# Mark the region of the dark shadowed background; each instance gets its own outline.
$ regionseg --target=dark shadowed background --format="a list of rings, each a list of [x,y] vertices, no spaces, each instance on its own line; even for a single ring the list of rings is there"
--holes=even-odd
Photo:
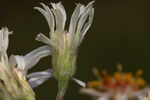
[[[141,67],[144,71],[143,77],[150,83],[149,77],[150,73],[150,0],[96,0],[95,5],[95,14],[94,21],[92,26],[85,37],[84,41],[80,47],[77,66],[78,68],[75,77],[76,77],[86,82],[95,79],[91,71],[92,67],[96,67],[100,70],[104,68],[108,69],[111,72],[116,70],[115,64],[119,63],[123,64],[124,71],[129,71],[134,72]],[[7,26],[9,29],[14,31],[14,34],[10,38],[10,43],[8,53],[11,54],[19,54],[23,55],[40,46],[44,44],[35,41],[36,35],[41,32],[47,35],[49,31],[48,26],[43,16],[32,8],[36,6],[40,6],[39,2],[43,2],[47,4],[51,2],[57,2],[60,0],[0,0],[0,27]],[[37,100],[55,100],[57,89],[57,83],[55,79],[51,79],[42,85],[35,89],[37,96]],[[80,87],[76,84],[74,82],[70,82],[68,90],[65,97],[65,100],[90,100],[89,98],[78,93]],[[67,12],[68,16],[67,24],[69,23],[70,17],[75,7],[75,3],[81,3],[86,4],[91,0],[62,0]],[[51,67],[51,57],[46,57],[39,62],[32,71],[37,71],[46,69]]]

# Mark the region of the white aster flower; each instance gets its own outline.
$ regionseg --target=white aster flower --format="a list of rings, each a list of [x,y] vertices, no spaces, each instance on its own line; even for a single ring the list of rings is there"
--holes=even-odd
[[[22,98],[28,98],[28,100],[35,100],[34,93],[30,87],[31,84],[31,87],[35,87],[41,84],[46,80],[51,77],[51,73],[44,74],[40,76],[38,76],[42,73],[46,73],[47,71],[33,73],[28,75],[28,70],[32,68],[33,66],[37,64],[40,59],[51,54],[51,50],[49,46],[43,46],[39,48],[34,50],[26,55],[25,56],[13,55],[8,58],[7,53],[8,44],[9,40],[9,35],[13,33],[11,32],[10,31],[9,33],[8,28],[2,28],[0,31],[0,92],[1,90],[0,94],[2,95],[2,99],[13,100],[25,100]],[[37,80],[33,80],[36,78],[41,78]],[[27,77],[29,80],[29,85],[27,79]]]
[[[67,18],[65,9],[61,2],[57,3],[51,3],[52,8],[50,8],[46,5],[42,3],[41,4],[43,8],[37,7],[35,7],[35,9],[42,13],[42,14],[45,18],[49,26],[50,31],[49,33],[49,37],[51,38],[46,37],[45,35],[40,33],[37,37],[36,40],[40,41],[52,47],[53,52],[52,55],[52,60],[54,77],[58,80],[58,86],[62,96],[62,98],[66,90],[69,79],[74,75],[76,67],[76,63],[77,53],[78,48],[86,34],[92,23],[94,14],[94,10],[93,5],[94,1],[92,1],[86,6],[85,6],[81,4],[77,4],[77,5],[71,17],[70,25],[68,31],[66,31],[65,26]],[[80,83],[81,82],[76,81],[76,82]]]

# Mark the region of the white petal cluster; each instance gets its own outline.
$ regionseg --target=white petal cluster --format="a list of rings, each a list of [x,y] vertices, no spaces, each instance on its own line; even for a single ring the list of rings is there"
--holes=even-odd
[[[66,12],[64,8],[64,7],[61,2],[54,4],[56,3],[51,3],[52,7],[51,9],[46,5],[42,3],[41,4],[43,8],[37,7],[34,8],[39,11],[45,18],[49,26],[50,32],[49,31],[50,39],[49,39],[44,35],[40,33],[37,37],[36,40],[41,41],[49,45],[53,46],[54,49],[60,49],[62,50],[66,48],[73,49],[75,49],[76,50],[78,46],[79,46],[88,30],[90,27],[92,23],[94,15],[94,10],[93,5],[94,1],[92,1],[86,6],[79,4],[78,3],[71,17],[70,25],[68,31],[65,30],[65,26],[67,17],[66,16]]]
[[[51,55],[52,51],[51,53],[51,48],[48,46],[43,46],[36,49],[32,51],[24,56],[18,55],[12,55],[8,58],[7,54],[7,50],[9,42],[9,35],[13,33],[8,31],[8,28],[5,27],[0,30],[0,61],[1,65],[5,66],[7,66],[3,68],[9,69],[9,67],[13,68],[11,69],[17,71],[18,75],[20,75],[19,77],[23,78],[27,78],[28,77],[29,81],[29,82],[31,85],[31,87],[33,87],[37,86],[41,84],[46,80],[51,77],[51,72],[50,72],[47,74],[43,75],[43,77],[39,77],[40,74],[46,72],[48,71],[36,72],[36,74],[32,73],[31,73],[29,77],[28,76],[28,70],[32,68],[38,63],[40,59],[49,55]],[[32,81],[30,80],[34,80],[31,78],[40,78],[40,80],[36,80]],[[4,70],[2,68],[2,66],[0,70]],[[39,84],[39,81],[43,81],[41,82]],[[21,72],[21,73],[19,72],[20,70]]]

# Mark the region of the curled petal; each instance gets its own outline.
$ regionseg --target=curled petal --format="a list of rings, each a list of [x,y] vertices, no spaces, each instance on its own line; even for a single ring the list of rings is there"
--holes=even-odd
[[[93,7],[89,13],[89,17],[88,21],[83,27],[82,32],[81,30],[82,35],[80,41],[80,43],[83,39],[88,30],[91,26],[93,21],[94,15],[94,9]]]
[[[93,5],[94,1],[90,2],[85,8],[84,11],[81,15],[79,20],[77,29],[77,33],[80,33],[82,28],[83,28],[83,24],[84,26],[87,19],[92,12],[90,11],[94,11],[91,9],[93,9]],[[91,19],[90,22],[92,21]]]
[[[28,70],[29,69],[33,67],[33,66],[37,64],[40,59],[47,56],[51,54],[51,48],[48,46],[43,46],[41,47],[36,49],[24,56],[11,56],[9,60],[10,67],[11,65],[12,67],[16,66],[21,69],[25,70],[26,73]]]
[[[53,13],[52,12],[47,5],[46,5],[42,3],[40,4],[42,5],[44,9],[43,9],[39,7],[34,7],[34,9],[38,10],[45,18],[48,23],[50,29],[50,33],[54,33],[55,24],[54,17]]]
[[[53,8],[52,10],[55,16],[56,24],[56,29],[60,30],[64,30],[65,25],[66,21],[66,12],[64,8],[64,7],[60,1],[59,3],[54,4],[56,3],[51,3],[51,4]]]
[[[11,33],[12,35],[12,32],[9,32],[7,27],[3,28],[0,30],[0,51],[4,52],[2,51],[6,52],[6,51],[8,47],[9,39],[8,38]]]
[[[50,47],[48,46],[43,46],[41,47],[36,49],[32,51],[26,55],[25,54],[24,58],[26,62],[26,69],[30,69],[31,68],[36,64],[38,63],[41,58],[51,55],[52,51]]]
[[[85,9],[85,7],[83,5],[79,4],[78,4],[75,9],[72,15],[70,24],[69,28],[69,32],[70,34],[74,34],[76,29],[78,20],[79,20],[80,16]]]
[[[79,45],[85,35],[87,31],[91,25],[92,21],[93,21],[94,11],[93,5],[94,1],[91,2],[85,7],[84,12],[80,15],[80,19],[79,19],[77,28],[76,33],[77,42],[76,40],[77,43],[75,44]]]
[[[30,73],[32,74],[27,75],[28,81],[32,88],[34,88],[40,85],[53,76],[51,69],[46,70],[41,72]]]
[[[75,9],[72,15],[69,29],[69,33],[74,34],[76,30],[77,26],[77,24],[81,15],[85,10],[85,7],[83,5],[79,4],[78,4]]]
[[[44,43],[49,45],[50,47],[50,44],[51,46],[50,39],[45,36],[45,35],[41,33],[37,35],[36,40]]]

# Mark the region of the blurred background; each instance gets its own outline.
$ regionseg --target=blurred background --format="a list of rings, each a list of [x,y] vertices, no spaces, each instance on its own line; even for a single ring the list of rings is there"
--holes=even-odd
[[[75,77],[82,80],[86,82],[94,79],[91,69],[96,66],[100,71],[104,68],[108,69],[109,73],[116,71],[116,64],[119,63],[123,64],[123,71],[134,72],[138,69],[143,69],[144,73],[143,77],[150,83],[149,74],[150,76],[150,4],[150,0],[95,0],[95,14],[94,21],[92,26],[88,32],[79,50],[77,66],[77,71]],[[36,6],[40,6],[39,2],[43,2],[47,4],[51,2],[56,2],[61,1],[59,0],[0,0],[0,27],[6,26],[15,33],[10,37],[10,43],[9,47],[8,54],[18,54],[23,55],[40,46],[44,44],[35,41],[36,35],[41,32],[48,36],[49,29],[47,24],[43,16],[32,8]],[[57,89],[57,83],[55,79],[51,79],[42,85],[35,89],[36,93],[37,100],[55,100]],[[64,100],[91,100],[85,96],[78,93],[80,87],[75,83],[71,81],[67,92]],[[86,4],[92,0],[61,0],[66,10],[68,19],[66,27],[68,27],[71,15],[75,7],[75,4],[80,2],[81,3]],[[51,57],[46,57],[39,62],[32,71],[38,71],[46,69],[51,67]]]

